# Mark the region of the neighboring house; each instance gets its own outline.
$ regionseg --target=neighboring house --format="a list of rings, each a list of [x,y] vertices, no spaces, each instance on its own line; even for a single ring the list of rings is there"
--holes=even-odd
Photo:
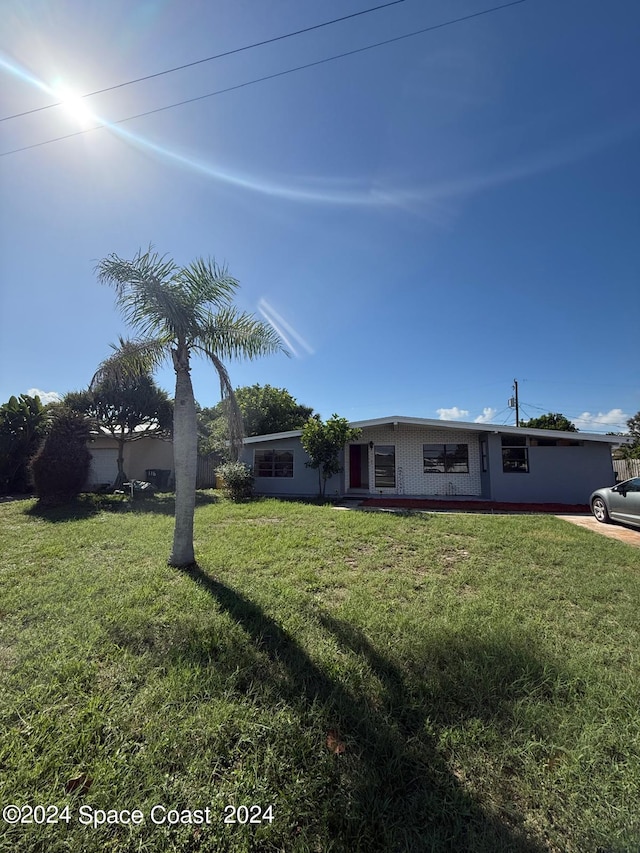
[[[342,456],[343,471],[327,481],[326,496],[360,496],[401,495],[409,497],[466,496],[504,502],[524,502],[585,504],[594,489],[616,482],[612,465],[611,447],[621,442],[621,437],[536,429],[480,423],[468,423],[394,416],[355,422],[349,425],[362,429],[359,439],[345,447]],[[300,442],[301,430],[245,438],[241,459],[252,468],[257,494],[309,496],[318,494],[318,472],[305,466],[308,457]]]
[[[127,441],[124,446],[124,470],[131,480],[147,480],[146,470],[159,470],[170,471],[170,478],[173,474],[173,444],[171,439],[162,439],[146,435],[133,441]],[[93,489],[113,484],[117,475],[118,442],[107,432],[103,429],[101,434],[94,433],[90,440],[89,447],[92,459],[86,488]]]

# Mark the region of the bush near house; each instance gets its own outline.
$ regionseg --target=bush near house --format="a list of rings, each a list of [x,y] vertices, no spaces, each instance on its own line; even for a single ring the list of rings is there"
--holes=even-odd
[[[223,464],[216,469],[216,473],[223,480],[223,494],[232,500],[238,502],[252,497],[253,493],[253,476],[250,469],[241,462],[228,462]]]
[[[31,463],[30,468],[36,494],[42,505],[58,505],[66,503],[81,493],[88,476],[91,460],[91,454],[87,445],[90,435],[90,425],[83,416],[64,407],[60,407],[52,410],[50,426],[46,437]]]
[[[11,396],[8,402],[0,406],[0,493],[24,492],[30,487],[28,467],[30,459],[37,450],[46,429],[46,409],[38,396],[34,397],[22,393],[19,398]]]

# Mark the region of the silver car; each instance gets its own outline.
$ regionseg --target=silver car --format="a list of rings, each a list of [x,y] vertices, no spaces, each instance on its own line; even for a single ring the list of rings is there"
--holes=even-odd
[[[640,477],[635,477],[611,487],[599,489],[591,495],[590,504],[593,514],[598,521],[604,523],[611,521],[617,521],[622,523],[640,527]]]

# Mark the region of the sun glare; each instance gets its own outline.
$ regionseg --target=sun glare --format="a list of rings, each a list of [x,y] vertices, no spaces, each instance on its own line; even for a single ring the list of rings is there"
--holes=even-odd
[[[62,109],[68,117],[83,128],[95,123],[96,118],[87,107],[84,99],[68,87],[63,85],[54,85],[53,90],[60,103]]]

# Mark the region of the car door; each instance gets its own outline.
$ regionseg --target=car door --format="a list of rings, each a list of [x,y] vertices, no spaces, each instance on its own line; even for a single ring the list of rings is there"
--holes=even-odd
[[[610,500],[610,516],[617,521],[640,526],[640,477],[636,477],[618,485],[611,493]]]

